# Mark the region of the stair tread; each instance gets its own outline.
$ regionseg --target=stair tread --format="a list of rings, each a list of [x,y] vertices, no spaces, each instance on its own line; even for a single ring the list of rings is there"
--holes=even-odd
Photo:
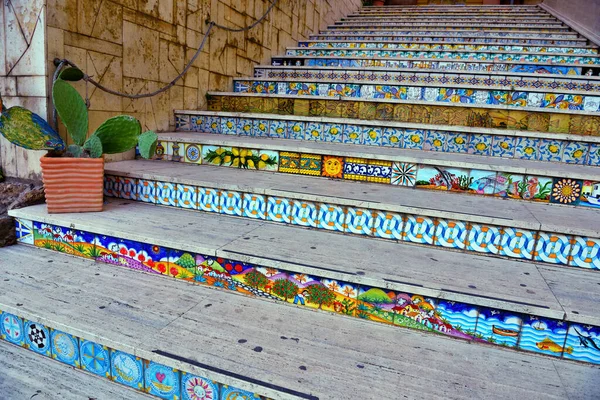
[[[212,145],[231,146],[278,150],[284,151],[331,155],[413,163],[429,163],[433,162],[437,165],[449,167],[478,169],[507,172],[540,176],[563,177],[600,181],[600,168],[591,166],[497,157],[491,157],[460,153],[441,152],[395,148],[382,146],[360,146],[351,144],[335,143],[320,141],[297,140],[243,136],[210,134],[198,132],[167,132],[158,134],[160,140],[193,143]]]
[[[27,399],[46,400],[78,400],[85,399],[108,400],[120,400],[155,399],[155,397],[142,393],[83,372],[74,372],[72,367],[60,363],[39,355],[33,352],[21,349],[4,341],[0,341],[0,365],[11,367],[2,368],[2,376],[0,380],[0,391],[2,399],[23,400]]]
[[[598,398],[600,390],[594,383],[600,378],[600,368],[542,356],[469,343],[392,327],[236,295],[168,279],[158,284],[154,276],[21,246],[0,249],[1,259],[9,261],[0,266],[3,276],[10,278],[1,282],[0,308],[121,350],[186,371],[198,374],[245,389],[256,389],[266,395],[288,389],[276,398],[354,398],[358,392],[362,398],[382,399],[399,390],[408,397],[448,398],[449,388],[439,382],[453,382],[451,395],[457,399],[493,393],[510,398]],[[177,360],[168,355],[182,356],[194,361]],[[51,275],[47,269],[48,261],[53,261]],[[369,391],[365,393],[365,381],[369,381]],[[239,374],[240,379],[232,378],[230,374]]]
[[[146,243],[292,271],[333,279],[457,301],[470,304],[559,319],[565,316],[564,308],[538,270],[537,264],[441,250],[433,247],[424,247],[305,229],[254,220],[225,217],[221,215],[168,208],[122,200],[108,200],[103,213],[63,214],[48,214],[44,204],[8,212],[12,216]],[[561,297],[569,298],[570,311],[577,311],[570,316],[572,321],[600,325],[600,316],[588,302],[598,301],[592,297],[585,298],[567,289],[579,286],[582,279],[597,279],[594,272],[579,269],[577,274],[562,273],[563,269],[556,268],[563,291]],[[401,260],[396,264],[388,260]]]

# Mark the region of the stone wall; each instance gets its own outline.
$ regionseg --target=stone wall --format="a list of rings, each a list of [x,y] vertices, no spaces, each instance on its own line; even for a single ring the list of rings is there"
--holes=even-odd
[[[107,87],[132,94],[152,91],[168,83],[180,72],[199,46],[207,27],[207,18],[225,26],[240,27],[248,25],[265,12],[269,4],[268,0],[47,0],[46,20],[44,25],[43,0],[1,0],[6,11],[8,4],[28,5],[28,10],[40,9],[41,49],[36,50],[35,73],[35,77],[46,76],[46,88],[37,81],[35,96],[38,106],[35,110],[45,116],[47,112],[45,98],[50,89],[54,58],[66,58],[74,62],[87,73]],[[232,91],[232,76],[251,76],[253,64],[268,63],[271,55],[283,54],[286,46],[290,46],[347,14],[356,11],[361,4],[361,0],[280,0],[270,16],[261,24],[249,32],[235,33],[217,29],[213,31],[201,55],[184,79],[164,94],[151,98],[132,101],[104,93],[90,85],[78,84],[81,94],[90,98],[90,132],[106,119],[120,113],[133,115],[141,120],[144,128],[165,131],[173,128],[173,109],[203,109],[206,105],[205,93],[210,90]],[[31,159],[26,168],[12,170],[9,166],[5,166],[8,175],[30,177],[38,172],[37,155],[29,154]],[[29,105],[30,98],[13,91],[15,97],[6,99],[6,103]],[[6,68],[0,71],[3,94],[8,93],[6,87],[11,78],[6,78]],[[2,154],[20,152],[2,143]],[[17,6],[16,15],[24,18],[29,14]],[[129,158],[131,154],[110,158],[113,159]],[[5,30],[14,29],[13,25],[6,24]],[[47,45],[44,52],[44,36]]]
[[[594,44],[600,45],[600,0],[545,0],[543,5],[546,9],[562,19],[590,39],[596,43]]]

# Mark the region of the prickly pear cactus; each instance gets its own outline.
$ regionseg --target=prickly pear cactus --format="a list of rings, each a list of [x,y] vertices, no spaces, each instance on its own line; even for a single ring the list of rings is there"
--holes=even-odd
[[[141,133],[141,126],[138,120],[130,116],[122,115],[107,119],[96,131],[93,135],[98,137],[102,144],[103,153],[110,154],[121,153],[129,150],[133,148],[137,145],[139,137]]]

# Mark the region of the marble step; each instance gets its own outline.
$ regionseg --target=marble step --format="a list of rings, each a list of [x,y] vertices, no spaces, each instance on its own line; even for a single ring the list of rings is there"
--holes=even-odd
[[[566,360],[470,343],[352,318],[345,318],[296,307],[239,296],[167,279],[158,286],[154,277],[132,271],[18,246],[0,250],[0,254],[19,268],[0,267],[10,280],[2,282],[1,302],[18,322],[21,316],[35,321],[41,328],[61,328],[63,341],[85,339],[89,346],[107,346],[119,364],[131,367],[119,370],[123,376],[132,375],[139,358],[149,362],[149,376],[160,374],[164,385],[157,385],[157,378],[148,378],[149,386],[167,391],[176,383],[181,385],[181,390],[200,393],[202,386],[215,398],[254,398],[260,396],[276,399],[336,399],[353,398],[359,392],[362,399],[382,399],[397,391],[414,398],[425,396],[430,399],[458,399],[474,396],[491,396],[534,399],[595,398],[600,394],[593,380],[600,375],[599,368]],[[116,385],[90,397],[104,399],[121,389]],[[52,261],[54,276],[48,280],[47,261]],[[414,373],[427,377],[415,382]],[[27,351],[13,347],[17,356]],[[8,365],[18,362],[19,358],[11,358]],[[36,356],[41,365],[46,364],[41,356]],[[32,288],[36,289],[36,296],[29,295]],[[70,370],[74,377],[82,372]],[[131,393],[129,398],[143,397]]]
[[[439,35],[446,35],[446,37],[484,37],[531,38],[566,39],[575,39],[581,37],[576,31],[567,31],[558,33],[521,31],[516,30],[508,32],[496,29],[489,29],[478,31],[470,29],[458,29],[448,30],[444,29],[438,30],[407,30],[397,29],[391,30],[367,28],[361,28],[353,29],[338,27],[333,29],[321,30],[320,34],[338,34],[387,35],[391,36],[404,35],[427,36],[432,34]]]
[[[235,216],[290,225],[300,225],[331,232],[402,242],[406,244],[427,245],[449,250],[529,261],[596,270],[600,270],[600,264],[593,260],[585,260],[580,256],[581,244],[590,241],[598,243],[600,235],[592,222],[598,215],[597,210],[570,210],[542,203],[508,202],[492,197],[474,199],[467,196],[453,197],[447,193],[432,191],[415,191],[405,187],[382,186],[366,182],[362,184],[341,180],[318,179],[309,176],[266,173],[252,168],[220,168],[208,162],[200,168],[190,163],[184,164],[139,160],[113,163],[106,166],[105,192],[106,196],[167,206]],[[295,220],[295,206],[308,208],[305,224]],[[518,232],[524,239],[520,241],[521,251],[513,251],[510,238]],[[364,215],[360,229],[355,226],[354,219],[356,215]],[[149,185],[148,197],[137,189]],[[290,209],[278,210],[275,204],[288,204]],[[331,172],[335,168],[330,164],[327,170]],[[552,221],[565,221],[562,226]],[[422,229],[421,235],[414,233]]]
[[[326,48],[339,49],[353,48],[359,49],[412,50],[437,50],[441,51],[446,50],[450,51],[459,50],[480,51],[533,52],[538,53],[542,52],[551,53],[578,54],[598,54],[598,46],[550,45],[552,46],[501,44],[475,43],[432,43],[414,42],[382,41],[360,40],[355,41],[337,40],[313,40],[311,41],[299,41],[299,47],[318,49]]]
[[[492,343],[553,356],[600,364],[600,360],[589,344],[598,334],[597,292],[594,288],[600,283],[595,273],[460,253],[269,223],[120,200],[107,200],[103,213],[61,214],[48,215],[43,205],[10,211],[20,232],[33,232],[19,239],[23,243],[85,257],[97,255],[96,261],[136,269],[137,276],[115,278],[121,284],[103,287],[100,268],[79,268],[75,274],[61,270],[51,273],[38,267],[32,257],[0,266],[15,273],[1,284],[0,308],[10,313],[23,312],[33,303],[48,304],[42,293],[11,302],[4,299],[14,294],[15,274],[22,274],[25,280],[34,271],[49,277],[48,284],[57,289],[63,303],[82,304],[82,308],[122,318],[137,309],[143,312],[166,306],[170,300],[181,310],[185,298],[198,298],[203,288],[174,288],[175,282],[164,275],[218,289],[206,291],[213,306],[234,298],[238,307],[248,300],[256,312],[234,313],[240,324],[248,324],[243,315],[265,327],[261,309],[277,315],[275,322],[292,311],[283,309],[284,303],[302,304],[313,331],[322,317],[338,331],[342,321],[372,320],[374,330],[385,324],[401,326],[468,340],[475,344]],[[158,323],[146,323],[146,330],[134,324],[135,344],[122,335],[104,344],[148,360],[165,364],[183,371],[198,373],[184,365],[170,365],[155,349],[184,356],[180,351],[172,352],[162,346],[141,348],[140,338],[155,338],[150,347],[165,341],[150,328]],[[89,285],[77,286],[76,298],[87,297],[85,290],[94,291],[97,305],[69,301],[68,292],[59,285],[60,278],[74,278]],[[212,365],[222,371],[240,372],[229,364],[206,359],[194,344],[194,355],[201,368]],[[109,298],[122,289],[129,295],[142,292],[155,306]],[[256,392],[260,386],[250,388],[241,381],[230,382],[204,368],[200,376]],[[94,339],[115,332],[114,321],[106,321],[94,327]],[[204,338],[223,336],[210,331],[212,318],[205,314],[202,330],[196,332]],[[271,326],[269,332],[306,341],[307,337]],[[218,306],[210,309],[219,314],[220,325],[239,336],[239,329],[224,321]],[[90,318],[83,310],[71,310],[63,316],[67,322],[75,316]],[[311,285],[318,285],[329,300],[317,301]],[[254,270],[265,276],[256,286],[246,275]],[[353,320],[325,314],[319,310],[358,318]],[[124,269],[111,266],[106,275],[113,276]],[[173,320],[163,321],[176,331],[182,329]],[[148,277],[144,289],[135,286],[144,276]],[[548,336],[555,344],[536,345]],[[299,288],[307,288],[306,298],[297,295]],[[491,324],[509,331],[493,333]],[[282,283],[271,286],[281,279],[289,281],[284,292]],[[25,318],[35,321],[40,318],[21,314]],[[252,297],[232,296],[232,291]],[[587,349],[580,339],[580,335],[586,338]],[[193,318],[196,330],[200,318]],[[100,303],[108,310],[98,311]],[[372,330],[361,324],[363,332]],[[191,334],[186,329],[182,337]],[[31,282],[26,289],[30,294]]]
[[[462,16],[455,16],[444,18],[437,16],[428,16],[422,15],[420,16],[394,17],[378,17],[364,16],[353,18],[343,18],[335,22],[336,25],[357,24],[374,24],[376,27],[383,23],[390,23],[391,25],[402,24],[434,24],[448,23],[453,24],[466,23],[475,25],[479,24],[484,25],[500,24],[509,25],[538,25],[546,27],[549,26],[561,26],[562,22],[553,17],[515,17],[511,16],[505,17],[492,17]]]
[[[598,135],[598,127],[600,123],[600,116],[597,112],[559,109],[555,108],[516,107],[512,105],[499,105],[431,102],[420,100],[370,99],[351,97],[325,97],[302,95],[217,92],[209,92],[207,99],[209,111],[244,112],[308,116],[393,121],[427,124],[431,123],[440,125],[482,127],[539,131],[544,132],[561,132],[582,135]],[[507,104],[514,103],[507,99]],[[422,90],[415,94],[423,94]]]
[[[402,28],[406,29],[410,27],[419,29],[444,28],[451,30],[458,28],[474,30],[499,29],[506,32],[517,30],[522,30],[532,32],[538,31],[543,32],[567,32],[572,29],[562,22],[550,23],[518,23],[512,24],[508,28],[505,22],[486,22],[478,23],[460,22],[456,23],[448,22],[411,22],[336,22],[332,25],[328,25],[328,29],[347,28],[349,29],[365,27],[375,29],[382,27],[388,28],[393,27]]]
[[[366,18],[375,18],[393,20],[428,18],[436,17],[442,20],[459,18],[464,17],[470,17],[474,19],[507,19],[511,20],[532,19],[552,19],[556,20],[556,17],[544,12],[538,13],[504,13],[484,14],[464,12],[447,12],[425,13],[400,13],[389,12],[385,13],[357,13],[348,15],[342,20]]]
[[[347,33],[326,32],[309,36],[309,40],[318,40],[325,41],[329,40],[340,41],[352,41],[361,40],[367,42],[373,41],[394,42],[410,42],[435,44],[446,43],[485,44],[546,45],[573,46],[583,46],[589,42],[583,38],[564,39],[548,38],[503,37],[499,36],[448,36],[440,34],[437,32],[428,33],[427,36],[417,35],[392,35]]]

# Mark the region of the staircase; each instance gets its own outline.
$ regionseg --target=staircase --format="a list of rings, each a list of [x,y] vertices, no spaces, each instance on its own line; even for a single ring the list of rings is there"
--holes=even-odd
[[[21,245],[0,251],[4,280],[0,294],[2,339],[136,390],[167,399],[189,399],[512,398],[599,398],[600,369],[600,286],[600,58],[598,47],[538,6],[428,6],[420,7],[366,7],[273,58],[271,65],[256,66],[254,76],[234,79],[233,93],[210,92],[207,111],[175,110],[176,132],[161,133],[154,159],[107,163],[105,180],[106,208],[99,214],[48,214],[42,205],[12,211]]]

